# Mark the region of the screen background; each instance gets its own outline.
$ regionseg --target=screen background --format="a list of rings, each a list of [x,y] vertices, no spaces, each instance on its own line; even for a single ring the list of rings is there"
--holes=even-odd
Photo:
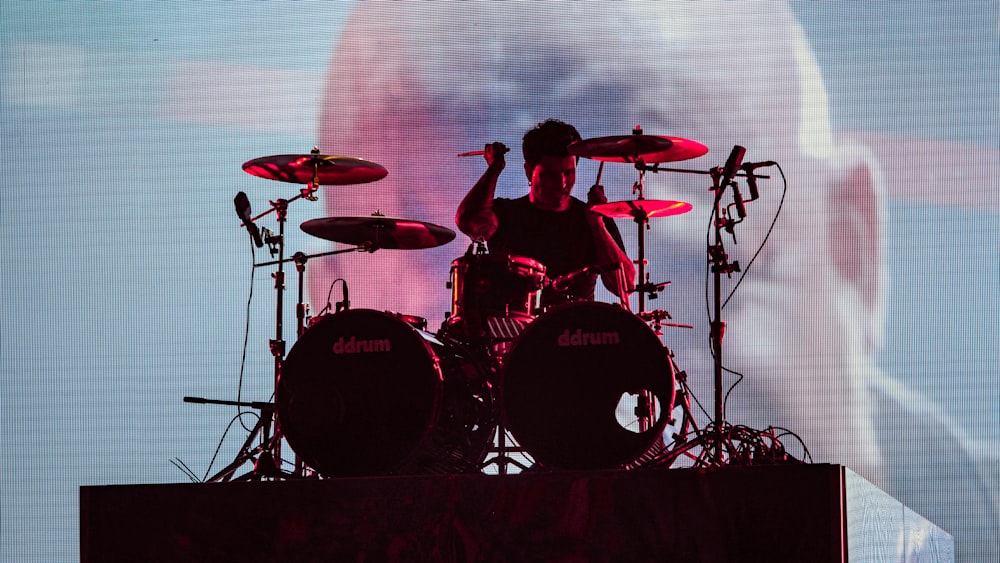
[[[259,213],[269,199],[294,196],[296,187],[253,178],[239,169],[244,161],[264,155],[306,152],[320,141],[320,108],[338,40],[353,3],[79,2],[14,1],[0,5],[2,134],[0,291],[2,301],[0,414],[5,443],[0,459],[0,552],[6,560],[74,560],[78,550],[78,487],[82,485],[177,482],[187,480],[168,460],[179,458],[201,475],[236,409],[183,404],[184,395],[236,399],[251,274],[247,237],[233,214],[232,196],[242,189]],[[888,198],[885,212],[886,322],[878,367],[937,403],[973,441],[994,475],[1000,466],[1000,391],[997,384],[1000,335],[1000,196],[997,121],[1000,46],[996,2],[791,3],[818,59],[828,90],[831,119],[838,135],[867,142],[883,167]],[[269,270],[255,271],[243,400],[267,400],[272,388],[272,362],[266,344],[274,329],[274,294]],[[292,209],[287,249],[314,253],[330,246],[298,231],[300,221],[329,214],[317,203]],[[351,286],[354,306],[380,308],[380,294],[413,291],[402,281],[375,287],[366,278]],[[434,254],[440,294],[446,298],[447,260],[464,252],[465,238]],[[431,204],[414,218],[452,227],[453,209]],[[215,470],[231,460],[245,434],[234,431],[221,448]],[[294,291],[286,293],[285,338],[294,342]],[[620,131],[581,131],[585,137],[626,133],[633,126],[624,115]],[[727,154],[714,149],[705,166],[720,165]],[[337,146],[335,153],[368,157]]]

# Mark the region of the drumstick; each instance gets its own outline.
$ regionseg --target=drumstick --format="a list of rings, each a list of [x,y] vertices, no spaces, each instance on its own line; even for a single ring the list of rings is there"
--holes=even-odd
[[[457,157],[461,157],[480,156],[485,154],[487,152],[484,150],[477,150],[475,151],[470,151],[457,154]],[[503,150],[503,155],[510,151],[506,146],[502,146]]]
[[[615,275],[618,281],[621,294],[618,296],[625,309],[631,312],[631,309],[626,282],[626,275],[623,268],[619,265],[615,272]]]
[[[603,170],[603,167],[605,163],[604,161],[600,161],[600,163],[598,173],[594,185],[600,185],[601,178]]]

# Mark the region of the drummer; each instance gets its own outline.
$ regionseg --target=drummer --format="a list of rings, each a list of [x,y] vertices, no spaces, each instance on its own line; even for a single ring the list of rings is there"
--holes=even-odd
[[[490,254],[524,256],[536,260],[545,266],[547,277],[565,282],[548,286],[543,291],[541,299],[543,307],[574,301],[593,301],[595,296],[596,279],[599,274],[606,288],[628,309],[628,295],[634,289],[635,267],[624,251],[621,236],[614,222],[589,210],[589,206],[607,202],[602,186],[594,185],[589,192],[587,204],[571,195],[575,183],[577,159],[568,152],[568,145],[582,138],[573,125],[549,118],[524,134],[522,147],[525,173],[529,182],[529,193],[517,199],[494,198],[497,182],[505,166],[505,154],[509,149],[497,141],[486,145],[484,151],[487,169],[460,203],[456,216],[457,227],[475,241],[485,241]]]

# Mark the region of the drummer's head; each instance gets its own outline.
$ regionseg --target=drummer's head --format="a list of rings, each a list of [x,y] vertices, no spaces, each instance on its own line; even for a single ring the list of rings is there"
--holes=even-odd
[[[462,196],[482,172],[482,162],[453,156],[493,140],[507,140],[553,115],[579,126],[590,137],[623,134],[639,122],[646,133],[686,137],[705,143],[712,152],[688,165],[702,170],[722,163],[735,143],[748,147],[747,160],[779,160],[790,182],[782,216],[755,266],[726,310],[726,360],[729,367],[747,372],[749,378],[730,401],[731,413],[761,413],[748,424],[782,424],[801,432],[819,458],[865,465],[843,454],[864,440],[857,410],[864,371],[870,369],[872,346],[880,334],[880,210],[876,178],[863,151],[837,145],[831,129],[825,91],[815,59],[791,10],[783,3],[734,4],[725,0],[685,1],[649,3],[501,3],[403,4],[359,3],[346,26],[329,76],[321,126],[324,148],[372,159],[386,166],[390,176],[373,187],[346,193],[329,211],[341,215],[359,200],[364,215],[376,209],[448,225]],[[712,204],[703,176],[648,174],[645,197],[690,201],[696,212],[653,223],[648,243],[653,281],[673,280],[662,302],[679,322],[698,323],[700,330],[668,334],[672,346],[691,345],[677,359],[701,375],[711,372],[702,301],[691,297],[704,293],[705,217]],[[763,238],[780,199],[781,183],[766,182],[731,257],[744,265]],[[415,273],[430,269],[426,279],[440,280],[456,250],[405,256],[424,263],[395,274],[421,284]],[[635,169],[606,167],[602,181],[611,200],[630,199]],[[422,294],[435,314],[446,308],[447,294],[431,283]],[[523,191],[518,177],[502,176],[497,195],[509,197]],[[414,304],[422,288],[399,288],[400,298]],[[581,160],[580,173],[592,174],[597,165]]]
[[[526,169],[537,165],[543,157],[555,157],[560,158],[571,156],[568,148],[571,143],[581,140],[581,136],[574,126],[557,119],[547,119],[526,132],[523,138],[522,149]]]
[[[530,185],[530,201],[540,208],[555,211],[565,210],[569,205],[569,198],[575,184],[577,159],[568,152],[568,145],[582,138],[574,126],[556,119],[549,119],[540,123],[526,133],[523,138],[522,149],[524,160],[524,169]]]

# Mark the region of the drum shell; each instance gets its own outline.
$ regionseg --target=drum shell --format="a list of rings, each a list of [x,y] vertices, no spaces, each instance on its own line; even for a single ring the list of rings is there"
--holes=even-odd
[[[492,439],[492,405],[484,370],[458,345],[415,328],[393,314],[364,309],[353,309],[321,318],[295,344],[284,363],[276,391],[278,421],[283,435],[301,459],[324,476],[353,476],[461,472],[477,469]]]
[[[661,435],[674,404],[675,373],[669,350],[643,321],[618,306],[592,302],[558,305],[535,319],[514,342],[503,363],[500,393],[504,424],[521,446],[544,467],[578,470],[634,467],[662,445]],[[649,391],[659,403],[658,416],[648,430],[639,432],[623,428],[614,413],[623,394],[634,394]]]
[[[452,295],[451,320],[464,319],[484,319],[488,317],[521,316],[533,316],[539,311],[541,292],[545,282],[545,266],[529,257],[469,254],[454,260],[451,265],[450,280]]]

